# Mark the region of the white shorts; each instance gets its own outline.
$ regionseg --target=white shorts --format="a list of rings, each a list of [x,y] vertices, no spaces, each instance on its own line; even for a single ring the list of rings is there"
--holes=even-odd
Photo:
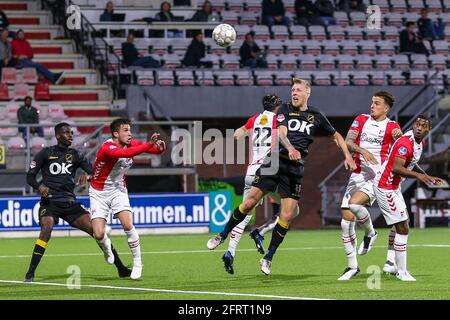
[[[408,215],[407,209],[401,190],[389,190],[381,189],[373,185],[373,188],[380,210],[384,217],[386,221],[387,225],[392,225],[404,221],[408,220],[409,216]]]
[[[247,175],[245,178],[244,195],[244,199],[247,197],[250,190],[252,186],[253,181],[255,176],[251,175]],[[269,192],[267,195],[271,197],[275,202],[279,204],[281,203],[281,199],[278,193]],[[261,199],[259,203],[256,205],[258,206],[263,204],[263,199]]]
[[[366,179],[363,174],[352,173],[349,180],[344,196],[341,203],[341,208],[345,209],[349,209],[349,200],[353,194],[359,191],[365,193],[369,198],[369,204],[372,205],[376,199],[374,194],[373,187],[373,179],[367,180]]]
[[[125,189],[102,190],[100,191],[91,187],[89,188],[90,206],[90,216],[91,220],[98,218],[104,218],[106,221],[110,213],[113,213],[113,218],[115,218],[118,213],[126,210],[131,212],[131,208],[130,204],[127,190]]]

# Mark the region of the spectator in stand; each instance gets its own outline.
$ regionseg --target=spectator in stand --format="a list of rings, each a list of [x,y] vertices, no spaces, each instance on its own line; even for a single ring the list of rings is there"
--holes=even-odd
[[[428,56],[428,51],[420,38],[416,34],[414,30],[414,22],[408,22],[405,29],[401,31],[400,36],[400,53],[408,53],[427,54]]]
[[[201,61],[201,59],[205,57],[206,47],[203,41],[203,34],[201,31],[197,31],[194,36],[191,43],[188,47],[182,62],[184,66],[189,66],[200,67],[202,66],[208,68],[212,68],[212,61]]]
[[[316,0],[315,5],[316,9],[321,20],[323,25],[325,26],[332,25],[336,25],[336,20],[333,16],[335,10],[333,4],[330,0]]]
[[[421,11],[421,18],[418,19],[417,23],[419,30],[419,34],[423,39],[428,40],[432,40],[443,39],[444,37],[445,24],[440,17],[437,22],[433,22],[428,16],[428,10],[424,8]]]
[[[160,63],[151,56],[142,57],[138,52],[134,44],[134,34],[130,32],[127,37],[127,41],[122,44],[122,51],[123,61],[127,67],[133,66],[137,66],[147,68],[156,68],[160,67]]]
[[[175,16],[172,14],[171,9],[171,5],[168,1],[163,1],[160,6],[160,12],[156,14],[155,19],[156,21],[165,22],[176,21]],[[170,38],[182,38],[183,36],[183,32],[181,31],[167,31],[167,37]]]
[[[263,0],[262,5],[262,19],[263,23],[270,27],[276,24],[279,25],[284,25],[288,27],[290,23],[289,19],[285,15],[285,9],[282,0]]]
[[[113,22],[114,20],[114,9],[112,1],[108,1],[106,4],[104,11],[100,17],[100,22]],[[123,32],[122,34],[123,30],[110,30],[110,33],[112,37],[123,37],[124,33]],[[106,37],[106,30],[101,30],[101,35],[102,37]]]
[[[0,29],[7,29],[9,26],[9,21],[6,15],[3,10],[0,9]]]
[[[9,29],[8,28],[10,24],[8,19],[6,15],[3,10],[0,9],[0,30],[7,29]],[[15,36],[15,32],[13,31],[9,31],[9,37],[14,38]]]
[[[362,0],[340,0],[339,3],[339,9],[348,13],[352,11],[366,12],[366,6]]]
[[[164,22],[172,21],[174,20],[174,16],[171,11],[171,5],[169,2],[165,1],[163,1],[160,6],[160,12],[157,13],[155,17],[156,20]]]
[[[17,111],[18,124],[39,124],[39,117],[38,110],[32,106],[32,99],[30,96],[26,96],[24,101],[24,105],[20,107]],[[41,137],[44,136],[42,127],[30,127],[30,134],[36,134]],[[26,127],[19,127],[19,132],[21,132],[25,141],[27,140],[26,131]]]
[[[0,74],[3,67],[15,67],[16,65],[16,61],[17,60],[12,57],[12,49],[11,45],[8,40],[8,29],[4,29],[0,31]]]
[[[320,19],[317,14],[316,8],[311,0],[296,0],[295,3],[295,8],[297,20],[299,25],[309,26],[310,25],[321,25],[322,23]]]
[[[108,22],[113,21],[114,10],[112,1],[108,1],[106,4],[103,14],[100,17],[100,21],[103,22]]]
[[[40,64],[33,62],[32,60],[34,56],[32,49],[29,43],[25,38],[25,32],[21,29],[16,32],[16,38],[12,42],[12,53],[14,58],[17,59],[17,67],[20,68],[27,67],[31,67],[36,69],[38,73],[45,77],[46,79],[55,84],[59,84],[64,78],[64,73],[54,73],[50,71],[44,66]]]
[[[207,22],[208,21],[219,21],[218,16],[214,14],[212,10],[212,6],[211,2],[207,0],[207,1],[204,2],[201,10],[197,10],[191,19],[191,21]]]
[[[250,32],[245,35],[245,40],[240,48],[240,54],[241,62],[244,66],[252,68],[267,68],[267,63],[263,56],[262,52],[254,40],[254,32]]]

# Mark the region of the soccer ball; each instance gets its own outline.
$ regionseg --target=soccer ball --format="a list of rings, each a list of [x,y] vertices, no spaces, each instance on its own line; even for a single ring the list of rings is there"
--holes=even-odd
[[[212,35],[212,37],[216,44],[220,46],[221,47],[225,48],[231,45],[235,42],[236,38],[236,32],[234,28],[230,25],[228,24],[220,24],[214,28]]]

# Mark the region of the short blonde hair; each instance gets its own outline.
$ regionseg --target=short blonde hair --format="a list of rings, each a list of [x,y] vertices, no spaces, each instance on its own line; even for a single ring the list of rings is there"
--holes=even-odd
[[[294,78],[292,79],[293,85],[296,84],[300,84],[304,86],[307,90],[309,93],[311,90],[311,86],[309,81],[299,78]]]

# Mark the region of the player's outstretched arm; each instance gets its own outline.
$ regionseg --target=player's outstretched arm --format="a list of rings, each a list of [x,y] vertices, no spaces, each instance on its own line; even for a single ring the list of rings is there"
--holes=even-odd
[[[287,136],[288,131],[286,126],[282,125],[280,125],[279,127],[278,125],[280,143],[288,150],[289,154],[289,159],[293,161],[298,161],[301,159],[301,155],[299,151],[294,148],[290,142]]]
[[[345,159],[345,160],[344,164],[346,169],[349,170],[354,171],[352,170],[356,169],[356,165],[349,150],[347,146],[347,144],[343,137],[336,131],[332,137],[338,145],[344,155]]]
[[[142,153],[147,152],[154,144],[155,143],[152,141],[139,145],[126,148],[120,148],[116,146],[112,145],[102,146],[102,150],[103,154],[110,157],[119,158],[131,158]]]
[[[145,152],[145,153],[154,154],[160,154],[162,153],[166,150],[166,146],[164,141],[159,139],[158,140],[159,134],[156,133],[152,135],[150,143],[150,147]],[[131,147],[139,146],[145,143],[142,142],[137,140],[132,140],[131,143]]]
[[[248,131],[246,127],[245,126],[241,126],[243,127],[238,128],[235,132],[233,136],[234,140],[238,140],[243,137],[247,135],[248,133]]]
[[[424,172],[418,172],[410,170],[408,170],[405,166],[406,159],[398,157],[395,157],[393,165],[393,173],[396,174],[400,175],[401,177],[410,178],[414,178],[428,185],[437,185],[443,183],[443,180],[437,177],[430,176],[428,175]]]
[[[365,149],[359,146],[356,142],[357,137],[358,137],[359,132],[360,131],[352,129],[348,131],[345,141],[347,147],[350,152],[359,153],[363,156],[366,161],[372,164],[377,164],[378,162],[372,153],[371,153]]]

